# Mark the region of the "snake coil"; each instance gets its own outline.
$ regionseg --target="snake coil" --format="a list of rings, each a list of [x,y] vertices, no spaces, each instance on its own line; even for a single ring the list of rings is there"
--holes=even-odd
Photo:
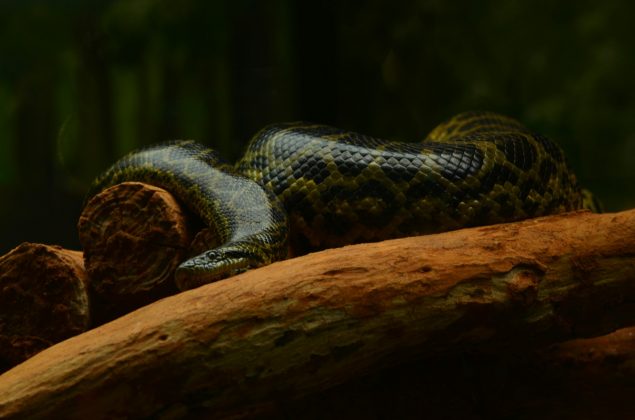
[[[134,152],[120,159],[94,182],[88,198],[108,187],[126,181],[144,182],[168,189],[216,232],[222,244],[182,263],[175,274],[180,288],[190,288],[285,258],[289,239],[295,249],[310,250],[412,235],[432,233],[466,227],[512,221],[584,208],[598,211],[598,204],[585,190],[581,190],[559,146],[545,137],[530,131],[514,119],[489,112],[465,112],[439,125],[420,143],[408,143],[383,140],[323,125],[303,123],[287,123],[268,126],[255,135],[242,158],[234,167],[226,163],[213,151],[193,141],[168,142]]]

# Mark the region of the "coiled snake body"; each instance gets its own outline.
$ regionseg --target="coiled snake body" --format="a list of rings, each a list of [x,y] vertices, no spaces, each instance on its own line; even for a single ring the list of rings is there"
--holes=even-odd
[[[131,153],[117,162],[94,182],[89,197],[110,186],[126,181],[139,181],[163,187],[174,194],[215,231],[222,245],[181,263],[176,275],[180,287],[188,288],[213,281],[253,267],[264,265],[286,257],[289,238],[295,246],[308,250],[510,221],[584,208],[596,209],[596,203],[580,188],[559,147],[544,136],[531,132],[516,120],[489,112],[466,112],[458,115],[438,126],[420,144],[387,141],[323,125],[290,123],[268,126],[255,135],[241,160],[234,166],[224,163],[215,152],[193,141],[169,142]]]

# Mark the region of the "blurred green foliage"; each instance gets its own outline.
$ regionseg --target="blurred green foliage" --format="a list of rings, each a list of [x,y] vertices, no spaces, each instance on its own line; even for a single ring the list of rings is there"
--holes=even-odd
[[[619,1],[484,0],[479,2],[430,0],[387,2],[257,0],[162,0],[60,1],[0,0],[0,252],[27,240],[77,247],[75,228],[83,194],[93,177],[120,155],[139,145],[175,138],[195,138],[216,148],[231,161],[239,155],[246,142],[259,128],[271,122],[300,119],[326,123],[381,137],[418,140],[443,119],[466,109],[488,109],[517,117],[530,127],[557,140],[563,146],[582,183],[595,191],[610,211],[635,207],[635,70],[632,5]]]

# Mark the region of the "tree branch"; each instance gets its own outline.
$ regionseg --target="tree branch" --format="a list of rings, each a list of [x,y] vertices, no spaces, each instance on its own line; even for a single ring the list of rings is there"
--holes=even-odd
[[[635,322],[630,303],[635,296],[635,210],[614,214],[574,213],[526,221],[333,249],[281,262],[158,301],[114,321],[53,346],[0,376],[0,417],[42,418],[61,413],[72,418],[184,414],[203,409],[218,416],[243,414],[279,398],[294,399],[403,362],[468,348],[489,349],[532,348],[570,338],[603,334]]]

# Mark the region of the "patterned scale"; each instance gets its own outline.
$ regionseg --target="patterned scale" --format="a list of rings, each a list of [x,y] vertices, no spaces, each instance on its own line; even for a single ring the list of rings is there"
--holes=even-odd
[[[123,158],[98,178],[88,197],[119,182],[136,180],[160,186],[170,191],[218,233],[222,245],[183,263],[176,272],[182,284],[199,285],[286,257],[288,236],[296,252],[316,249],[516,220],[583,208],[598,209],[590,193],[580,190],[560,148],[546,137],[531,132],[516,120],[488,112],[468,112],[456,116],[437,127],[419,144],[383,140],[323,125],[304,123],[287,123],[268,126],[254,136],[241,160],[232,168],[221,161],[213,151],[191,141],[171,142],[135,152]]]
[[[95,181],[87,197],[91,197],[104,189],[125,181],[138,181],[161,187],[171,192],[217,234],[221,246],[186,261],[177,269],[177,283],[191,287],[241,272],[250,267],[268,264],[285,257],[287,252],[287,226],[285,213],[281,203],[271,192],[262,188],[253,181],[235,174],[231,166],[227,165],[214,151],[193,141],[175,141],[157,145],[131,153],[118,161]]]
[[[254,138],[237,167],[239,172],[272,190],[283,202],[289,216],[291,237],[294,247],[309,250],[418,234],[434,233],[469,226],[492,224],[576,209],[582,207],[582,197],[574,177],[567,167],[559,147],[544,137],[532,133],[515,120],[494,113],[463,113],[439,126],[421,143],[407,143],[383,140],[326,126],[301,123],[276,125],[265,128]]]

